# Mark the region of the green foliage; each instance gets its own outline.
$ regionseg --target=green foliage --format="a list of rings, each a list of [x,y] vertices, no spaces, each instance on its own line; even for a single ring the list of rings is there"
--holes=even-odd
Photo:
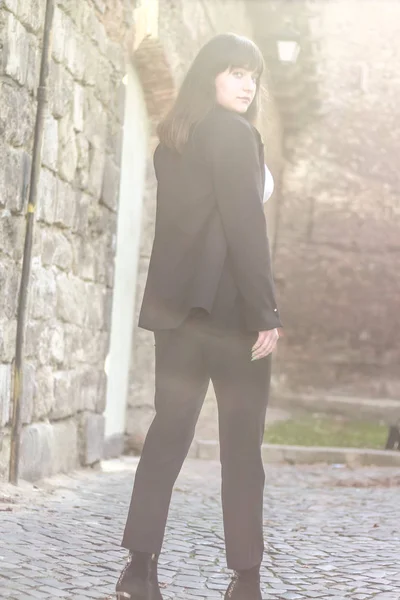
[[[388,433],[388,426],[375,422],[353,421],[332,417],[309,415],[310,416],[295,417],[289,420],[268,424],[264,439],[265,443],[307,446],[338,447],[380,449],[384,449]]]

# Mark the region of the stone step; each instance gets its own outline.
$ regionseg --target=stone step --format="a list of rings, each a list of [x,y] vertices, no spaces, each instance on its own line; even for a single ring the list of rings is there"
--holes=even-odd
[[[329,464],[341,464],[353,467],[366,466],[389,467],[400,467],[400,451],[393,451],[350,448],[294,446],[273,444],[263,444],[262,449],[262,454],[264,462],[278,464],[316,464],[320,463]],[[211,441],[206,440],[196,442],[191,455],[201,459],[219,460],[219,443],[216,441]]]

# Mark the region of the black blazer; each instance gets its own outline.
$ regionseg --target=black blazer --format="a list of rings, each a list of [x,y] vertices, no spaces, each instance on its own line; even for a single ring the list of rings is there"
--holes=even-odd
[[[269,330],[281,326],[275,299],[269,246],[262,200],[265,174],[263,146],[259,132],[240,115],[218,106],[193,130],[183,152],[179,154],[161,144],[155,149],[154,162],[158,184],[155,235],[139,322],[140,327],[151,330],[175,328],[181,324],[193,308],[200,308],[207,312],[216,325],[224,328],[249,331]]]

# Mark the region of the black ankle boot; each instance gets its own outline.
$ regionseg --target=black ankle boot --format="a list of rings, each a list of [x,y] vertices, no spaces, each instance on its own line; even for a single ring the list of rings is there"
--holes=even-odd
[[[224,597],[225,600],[262,600],[260,585],[260,576],[259,574],[260,566],[257,566],[251,569],[240,571],[236,571],[228,587]]]
[[[161,592],[159,588],[157,572],[157,555],[139,552],[131,552],[129,560],[122,572],[116,586],[116,596],[117,600],[162,600]]]

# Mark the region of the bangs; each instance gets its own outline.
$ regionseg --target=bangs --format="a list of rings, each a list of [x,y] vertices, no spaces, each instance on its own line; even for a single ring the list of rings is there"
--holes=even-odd
[[[241,68],[255,73],[258,78],[262,75],[264,68],[264,60],[261,52],[257,46],[249,39],[237,36],[225,38],[226,44],[221,44],[218,60],[220,72],[230,69]]]

